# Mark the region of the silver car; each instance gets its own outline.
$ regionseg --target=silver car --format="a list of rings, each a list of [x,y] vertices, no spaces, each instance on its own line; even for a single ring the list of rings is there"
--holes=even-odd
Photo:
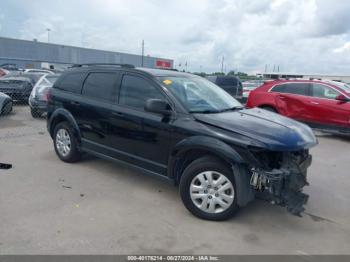
[[[12,110],[13,105],[13,101],[12,101],[11,97],[5,94],[0,92],[0,115],[4,115],[9,114]]]

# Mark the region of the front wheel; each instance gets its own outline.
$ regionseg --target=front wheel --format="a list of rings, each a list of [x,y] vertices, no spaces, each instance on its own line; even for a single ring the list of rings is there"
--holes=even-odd
[[[238,203],[237,205],[236,187],[233,171],[223,162],[213,157],[203,157],[192,162],[185,170],[181,178],[180,185],[180,192],[183,203],[190,212],[196,216],[203,219],[219,221],[228,219],[234,215],[239,208]]]

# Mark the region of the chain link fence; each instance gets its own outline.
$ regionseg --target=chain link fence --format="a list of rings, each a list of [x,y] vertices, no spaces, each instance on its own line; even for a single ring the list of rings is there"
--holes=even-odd
[[[30,113],[33,118],[43,118],[47,109],[47,97],[49,89],[57,79],[59,75],[46,70],[37,70],[33,72],[12,71],[7,74],[0,77],[0,115],[7,115],[14,111],[15,106],[27,106]]]

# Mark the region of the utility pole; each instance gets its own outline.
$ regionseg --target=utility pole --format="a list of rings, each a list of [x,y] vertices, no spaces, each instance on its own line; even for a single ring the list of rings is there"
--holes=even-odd
[[[267,71],[267,64],[265,64],[265,74]]]
[[[225,72],[224,71],[224,56],[222,56],[221,67],[221,73]]]
[[[49,28],[46,29],[48,35],[46,36],[48,37],[47,42],[50,43],[50,33],[51,29]]]
[[[141,67],[145,66],[144,65],[144,40],[142,40],[142,54]]]

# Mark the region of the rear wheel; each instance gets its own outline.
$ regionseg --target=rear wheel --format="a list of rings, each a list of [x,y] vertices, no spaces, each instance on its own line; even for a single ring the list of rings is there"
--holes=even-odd
[[[187,209],[193,214],[198,217],[209,220],[225,220],[233,216],[239,208],[237,204],[236,187],[233,172],[226,164],[215,158],[208,156],[196,160],[189,165],[185,170],[181,178],[180,185],[180,192],[182,200]]]
[[[12,101],[8,101],[3,107],[1,111],[1,114],[5,115],[11,113],[11,112],[13,108],[13,103]]]
[[[55,151],[58,156],[62,161],[70,163],[76,162],[80,160],[81,156],[81,154],[78,149],[78,144],[76,139],[73,133],[73,130],[71,126],[66,122],[62,122],[56,125],[54,132],[54,145]]]

